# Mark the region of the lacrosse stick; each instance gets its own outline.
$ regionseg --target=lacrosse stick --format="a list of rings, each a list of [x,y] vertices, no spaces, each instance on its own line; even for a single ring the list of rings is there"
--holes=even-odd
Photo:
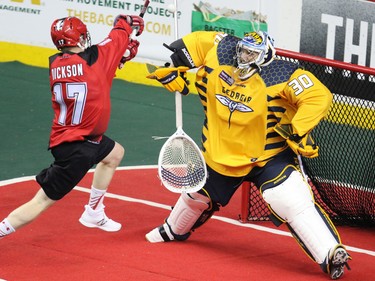
[[[200,149],[196,144],[182,129],[182,94],[176,91],[175,94],[176,118],[176,131],[163,145],[159,154],[158,165],[158,174],[164,186],[169,190],[176,193],[191,192],[196,192],[202,188],[206,182],[207,174],[206,164]],[[179,36],[178,34],[177,7],[177,0],[174,0],[174,13],[175,39],[177,40]]]
[[[147,9],[148,5],[149,7],[150,0],[145,0],[144,4],[139,15],[139,16],[143,18],[145,13],[146,13]],[[131,39],[135,39],[136,35],[138,31],[137,27],[136,29],[135,27],[134,30],[133,30],[131,35],[130,36]],[[130,51],[127,49],[124,54],[124,57],[128,57],[130,55]]]

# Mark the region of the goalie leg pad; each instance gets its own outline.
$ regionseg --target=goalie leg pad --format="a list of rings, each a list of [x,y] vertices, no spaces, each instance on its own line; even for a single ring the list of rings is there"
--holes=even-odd
[[[183,241],[189,238],[191,232],[196,225],[200,219],[205,210],[209,208],[210,203],[210,199],[206,196],[202,195],[198,193],[189,193],[191,194],[182,193],[177,201],[165,223],[146,234],[145,238],[151,243],[166,242],[175,240],[179,241]]]
[[[193,230],[192,231],[201,226],[211,218],[213,214],[217,211],[219,211],[220,207],[219,204],[215,203],[212,203],[212,207],[205,210],[201,215],[193,226],[191,230]]]
[[[204,211],[209,208],[210,199],[207,197],[198,193],[189,193],[191,194],[182,193],[172,211],[166,221],[173,233],[177,235],[184,235],[190,232]]]
[[[299,172],[293,171],[290,175],[282,184],[266,190],[262,194],[265,201],[268,203],[271,210],[275,215],[287,223],[294,237],[308,256],[318,263],[323,263],[330,249],[336,246],[340,241],[338,234],[336,229],[321,209],[316,207],[310,187]]]

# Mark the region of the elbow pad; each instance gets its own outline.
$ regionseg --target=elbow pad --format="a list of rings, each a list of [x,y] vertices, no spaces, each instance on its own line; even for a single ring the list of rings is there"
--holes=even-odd
[[[170,56],[174,66],[185,66],[189,67],[189,69],[195,68],[196,66],[193,61],[193,60],[188,51],[185,44],[182,39],[178,39],[172,43],[168,46],[167,44],[162,44],[168,49],[174,53]]]

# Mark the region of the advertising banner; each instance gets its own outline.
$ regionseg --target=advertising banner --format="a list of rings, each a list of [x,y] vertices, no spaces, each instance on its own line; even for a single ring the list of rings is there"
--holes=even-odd
[[[375,68],[375,3],[370,1],[336,0],[324,1],[326,0],[303,0],[301,30],[301,35],[300,52],[317,56],[360,65]]]
[[[164,61],[169,58],[170,51],[163,47],[163,43],[169,44],[175,40],[176,30],[181,37],[193,30],[205,29],[205,26],[198,26],[197,19],[197,14],[200,7],[204,6],[214,13],[221,13],[217,22],[221,24],[221,30],[232,32],[240,36],[248,28],[258,30],[268,29],[272,34],[278,46],[294,50],[298,49],[299,37],[299,26],[290,21],[290,17],[284,17],[285,11],[290,10],[294,16],[293,20],[299,23],[301,0],[256,0],[250,1],[234,0],[230,1],[220,0],[209,0],[204,2],[197,0],[178,0],[177,15],[178,31],[175,27],[173,0],[152,0],[144,17],[145,23],[145,30],[139,39],[141,43],[137,59],[141,58]],[[114,18],[119,14],[139,14],[143,5],[143,0],[4,0],[0,0],[0,42],[8,42],[50,48],[54,48],[50,38],[50,26],[54,19],[70,16],[79,17],[87,26],[91,34],[93,43],[99,43],[108,33],[113,24]],[[284,36],[279,36],[280,30],[287,30],[296,35],[286,40]],[[252,17],[259,14],[262,19]],[[237,28],[232,21],[239,23]],[[212,31],[217,29],[211,26]]]

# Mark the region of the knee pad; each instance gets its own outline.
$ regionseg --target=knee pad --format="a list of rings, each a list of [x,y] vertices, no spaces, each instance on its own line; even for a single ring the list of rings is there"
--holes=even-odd
[[[314,206],[314,201],[313,197],[312,192],[309,185],[305,182],[302,175],[298,171],[293,171],[289,176],[283,183],[272,188],[266,189],[262,194],[264,200],[266,201],[274,215],[284,222],[286,221],[288,222],[290,218],[304,210],[307,206],[308,207]]]
[[[264,200],[268,203],[272,213],[281,220],[286,222],[293,236],[297,241],[308,256],[318,263],[322,263],[326,257],[330,249],[340,241],[338,234],[336,229],[328,217],[320,207],[314,201],[313,195],[310,187],[299,172],[293,171],[290,175],[282,184],[266,190],[262,193]]]
[[[170,227],[173,233],[177,235],[184,235],[190,232],[193,228],[193,227],[201,216],[204,211],[209,208],[210,204],[210,199],[207,197],[198,193],[193,193],[189,194],[185,193],[182,193],[172,210],[166,222]]]

